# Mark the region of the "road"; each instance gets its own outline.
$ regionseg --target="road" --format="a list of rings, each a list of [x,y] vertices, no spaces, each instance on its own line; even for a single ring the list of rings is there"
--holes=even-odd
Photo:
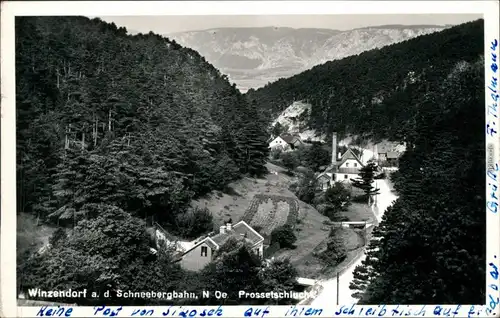
[[[344,271],[339,277],[339,304],[346,305],[356,303],[358,300],[351,297],[352,292],[349,288],[349,285],[353,278],[353,270],[366,258],[365,253],[362,256]],[[335,278],[322,282],[323,289],[312,302],[310,305],[318,308],[326,308],[331,306],[337,302],[337,279]],[[377,180],[376,185],[380,190],[380,194],[377,195],[376,202],[377,207],[374,211],[376,218],[380,222],[385,211],[397,197],[391,190],[387,180]]]

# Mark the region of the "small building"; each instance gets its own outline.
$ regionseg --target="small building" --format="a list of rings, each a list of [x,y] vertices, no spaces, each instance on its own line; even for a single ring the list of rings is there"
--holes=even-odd
[[[215,252],[221,248],[230,238],[243,239],[248,243],[254,253],[263,258],[264,238],[243,220],[233,225],[230,223],[220,227],[220,231],[216,234],[212,236],[208,236],[198,241],[194,246],[182,253],[180,261],[181,266],[187,270],[196,271],[200,270],[203,268],[214,259]]]
[[[278,136],[269,143],[269,148],[274,149],[286,150],[289,146],[286,141],[281,138],[282,137]]]
[[[295,149],[299,147],[303,146],[304,143],[302,141],[299,136],[295,136],[290,134],[281,134],[283,135],[277,137],[270,142],[269,144],[269,148],[274,149],[280,149],[284,151],[294,150]]]
[[[330,187],[332,186],[333,182],[333,174],[331,173],[324,172],[317,176],[317,182],[321,190],[325,191]]]
[[[398,151],[398,148],[401,148],[399,143],[395,142],[384,141],[377,144],[376,145],[376,152],[378,159],[379,163],[385,163],[385,162],[392,165],[396,165],[400,155],[401,155],[401,151]]]
[[[391,166],[395,166],[397,165],[400,154],[399,152],[391,151],[392,152],[387,152],[386,156],[386,160]]]
[[[343,154],[337,153],[337,137],[335,132],[332,138],[332,162],[323,172],[318,175],[317,180],[320,188],[325,191],[329,187],[335,182],[343,182],[350,183],[352,179],[356,179],[361,169],[364,165],[350,147]]]

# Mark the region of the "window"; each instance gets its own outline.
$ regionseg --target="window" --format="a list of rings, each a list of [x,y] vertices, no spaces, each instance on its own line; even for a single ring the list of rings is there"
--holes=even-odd
[[[348,175],[346,173],[344,176],[344,179],[347,179],[348,177]]]
[[[346,167],[349,167],[349,163],[346,163]]]
[[[354,163],[354,167],[357,167],[357,163]]]
[[[202,246],[201,249],[201,256],[203,257],[207,257],[208,255],[208,247],[206,246]]]

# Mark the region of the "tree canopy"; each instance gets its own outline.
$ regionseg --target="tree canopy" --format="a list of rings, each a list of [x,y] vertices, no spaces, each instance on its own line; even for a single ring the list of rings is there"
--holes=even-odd
[[[400,160],[399,174],[395,185],[399,198],[393,206],[387,209],[379,226],[373,233],[366,260],[354,272],[354,280],[351,287],[362,304],[448,304],[485,302],[485,255],[486,233],[485,188],[484,175],[485,169],[484,98],[484,62],[481,58],[478,62],[458,64],[450,73],[446,81],[431,89],[418,102],[418,109],[413,122],[415,132],[412,136],[410,145]]]
[[[105,202],[138,216],[151,218],[168,227],[184,216],[191,199],[223,186],[244,174],[255,175],[266,173],[264,165],[267,154],[267,134],[256,105],[247,102],[236,88],[216,69],[195,51],[154,33],[128,35],[126,29],[95,19],[80,17],[16,17],[16,67],[18,210],[33,213],[45,220],[64,225],[75,225],[81,219],[92,216],[82,206]]]

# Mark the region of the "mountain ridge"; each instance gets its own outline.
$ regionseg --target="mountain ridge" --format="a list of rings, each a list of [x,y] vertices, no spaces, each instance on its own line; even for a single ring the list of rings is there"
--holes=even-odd
[[[190,47],[198,52],[223,73],[227,74],[231,82],[236,84],[240,91],[245,92],[249,89],[261,87],[280,78],[290,77],[316,65],[354,55],[373,49],[404,41],[422,35],[444,30],[448,26],[427,26],[381,25],[348,30],[340,30],[317,28],[264,27],[222,28],[215,28],[204,30],[168,33],[163,35],[186,47]]]
[[[310,118],[306,130],[314,130],[318,136],[336,131],[341,135],[354,134],[364,135],[368,138],[391,138],[395,140],[403,141],[413,129],[411,121],[429,87],[441,85],[449,76],[472,63],[476,63],[483,53],[483,40],[479,41],[484,32],[483,20],[477,20],[432,34],[425,35],[378,49],[368,51],[339,60],[329,61],[286,79],[281,79],[256,90],[249,90],[245,95],[251,102],[259,105],[268,118],[275,118],[294,102],[301,101],[311,105]]]

